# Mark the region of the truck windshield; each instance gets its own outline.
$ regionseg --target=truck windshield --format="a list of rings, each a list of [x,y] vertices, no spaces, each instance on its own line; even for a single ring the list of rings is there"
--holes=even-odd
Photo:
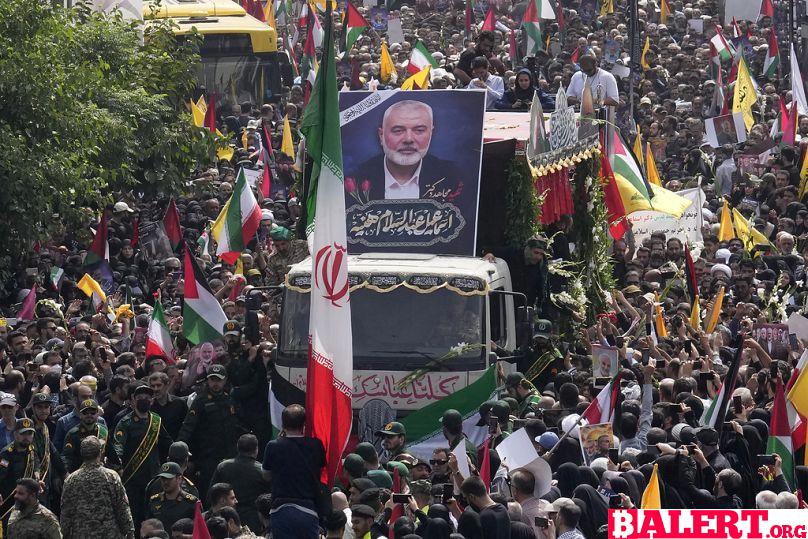
[[[198,74],[199,81],[209,92],[218,94],[221,106],[238,104],[245,101],[256,102],[262,102],[270,96],[269,86],[273,76],[274,63],[268,58],[263,58],[255,55],[233,56],[202,56],[201,70]],[[224,111],[229,114],[230,110]]]
[[[460,356],[443,361],[436,370],[463,371],[481,370],[485,368],[486,351],[483,346],[484,296],[479,295],[465,296],[446,289],[440,289],[430,293],[420,293],[405,287],[400,287],[394,290],[382,293],[366,288],[357,289],[351,293],[354,369],[360,370],[410,371],[425,366],[431,361],[444,356],[460,343],[478,345]],[[278,360],[280,366],[305,367],[307,359],[310,294],[287,289],[284,301]]]

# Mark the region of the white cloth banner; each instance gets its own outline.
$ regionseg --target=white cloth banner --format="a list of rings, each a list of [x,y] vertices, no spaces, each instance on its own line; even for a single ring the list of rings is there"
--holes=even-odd
[[[654,233],[663,232],[667,238],[676,237],[686,243],[694,244],[703,242],[702,229],[702,209],[705,199],[705,195],[701,188],[694,188],[678,191],[676,194],[693,201],[679,220],[667,214],[655,211],[640,211],[630,214],[628,218],[632,224],[632,229],[637,245],[641,245],[644,239],[649,238]]]

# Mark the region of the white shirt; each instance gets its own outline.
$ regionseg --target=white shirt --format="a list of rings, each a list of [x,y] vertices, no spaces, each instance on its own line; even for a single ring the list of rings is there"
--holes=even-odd
[[[502,78],[496,75],[489,74],[487,78],[484,82],[487,87],[486,90],[486,109],[492,108],[494,103],[503,96],[505,90],[504,87],[504,82]],[[474,89],[478,88],[475,84],[475,82],[481,79],[474,77],[466,87],[468,89]]]
[[[419,164],[412,177],[402,184],[390,172],[387,165],[387,160],[385,157],[384,162],[385,186],[385,199],[420,199],[419,177],[422,165],[422,160]]]
[[[609,98],[619,101],[619,95],[617,83],[615,77],[610,73],[599,67],[593,76],[589,77],[581,70],[573,74],[566,92],[568,97],[576,97],[580,102],[585,84],[589,86],[592,93],[593,99],[597,100],[598,85],[600,85],[602,101]]]

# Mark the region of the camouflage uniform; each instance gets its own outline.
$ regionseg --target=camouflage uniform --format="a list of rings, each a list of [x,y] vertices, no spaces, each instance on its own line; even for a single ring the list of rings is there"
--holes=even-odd
[[[42,505],[38,503],[33,506],[22,510],[12,509],[7,529],[7,537],[17,539],[62,539],[62,534],[59,527],[59,522],[53,513]]]
[[[302,261],[309,255],[307,242],[304,240],[292,240],[286,255],[277,252],[273,253],[268,257],[266,265],[266,282],[269,286],[283,284],[291,265],[295,264]]]
[[[76,471],[68,476],[64,485],[62,500],[61,519],[62,531],[65,539],[129,539],[135,536],[134,524],[125,490],[118,474],[96,463],[85,463]]]

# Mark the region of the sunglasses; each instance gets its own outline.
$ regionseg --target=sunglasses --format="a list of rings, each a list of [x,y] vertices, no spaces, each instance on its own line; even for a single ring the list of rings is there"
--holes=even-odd
[[[446,460],[442,460],[432,459],[428,462],[432,465],[443,465],[448,463],[448,461]]]

